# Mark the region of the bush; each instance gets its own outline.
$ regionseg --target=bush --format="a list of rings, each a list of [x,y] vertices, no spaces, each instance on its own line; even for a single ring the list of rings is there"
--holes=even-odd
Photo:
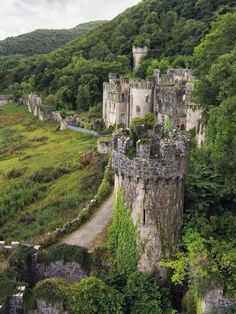
[[[38,170],[32,175],[31,180],[35,182],[42,183],[48,183],[59,178],[59,177],[64,175],[65,174],[69,173],[69,169],[65,168],[44,167],[39,170]]]
[[[52,247],[47,251],[46,258],[46,263],[49,264],[53,262],[61,260],[65,262],[66,263],[75,262],[80,264],[82,268],[88,271],[89,272],[91,268],[91,260],[90,255],[87,251],[87,249],[77,246],[63,244],[61,245],[57,245]]]
[[[12,170],[7,173],[7,177],[8,179],[12,179],[20,177],[23,175],[23,171],[24,170],[20,169],[13,168]]]
[[[96,199],[98,203],[102,203],[111,193],[113,188],[113,174],[110,163],[109,163],[105,171],[104,177],[101,184],[98,189],[97,196],[96,194]]]
[[[1,273],[0,274],[0,304],[3,304],[9,296],[11,296],[14,292],[16,288],[15,272],[9,268],[7,269]]]
[[[124,313],[123,308],[123,296],[119,292],[112,288],[108,286],[102,281],[93,277],[82,280],[79,284],[75,284],[72,290],[71,295],[69,299],[69,307],[70,313],[77,314],[87,313],[91,314],[95,313],[110,314],[119,314]]]
[[[167,293],[165,289],[161,289],[156,283],[153,276],[150,274],[145,274],[136,272],[129,276],[125,290],[126,309],[128,313],[135,314],[140,314],[138,313],[147,314],[151,313],[160,314],[167,314],[174,313],[170,305],[170,302],[167,296]]]
[[[53,278],[55,279],[48,279],[37,284],[34,290],[34,295],[37,299],[41,299],[48,302],[53,304],[58,303],[62,303],[65,301],[66,297],[66,286],[65,282],[61,279],[57,279]]]
[[[16,278],[18,281],[22,281],[26,283],[30,283],[32,279],[29,271],[29,267],[28,267],[33,254],[36,251],[31,247],[19,247],[14,251],[13,251],[9,258],[8,263],[9,261],[9,265],[17,274]]]

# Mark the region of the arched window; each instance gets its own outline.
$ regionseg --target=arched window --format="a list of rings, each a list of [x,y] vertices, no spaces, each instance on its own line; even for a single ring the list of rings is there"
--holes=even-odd
[[[146,224],[146,211],[147,210],[143,209],[143,226],[147,225]]]
[[[141,110],[139,105],[138,107],[137,105],[136,110],[136,114],[139,115],[140,115]]]
[[[150,96],[148,95],[146,95],[146,103],[148,103],[150,98]]]

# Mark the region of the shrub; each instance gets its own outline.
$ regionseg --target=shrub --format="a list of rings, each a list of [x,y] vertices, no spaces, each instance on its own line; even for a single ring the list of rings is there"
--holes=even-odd
[[[161,289],[156,283],[153,276],[150,274],[146,274],[135,272],[128,277],[127,284],[124,293],[125,293],[126,307],[129,313],[134,314],[140,314],[138,313],[147,314],[151,313],[160,314],[166,314],[173,313],[168,299],[167,294],[165,289]]]
[[[22,169],[18,169],[14,168],[7,173],[7,177],[8,179],[12,179],[20,177],[23,175],[23,171]]]
[[[105,171],[104,177],[101,184],[98,189],[97,196],[96,194],[96,199],[98,203],[101,203],[111,194],[113,186],[113,174],[110,163],[109,163]]]
[[[44,167],[39,170],[38,170],[32,175],[31,180],[35,182],[42,183],[47,183],[57,179],[65,174],[69,173],[69,169],[65,168],[64,168]]]
[[[77,314],[87,313],[91,314],[96,313],[111,314],[119,314],[124,313],[123,308],[123,296],[117,291],[111,287],[107,286],[104,282],[94,277],[90,277],[83,280],[78,284],[75,284],[72,290],[71,295],[69,299],[69,307],[70,313]]]
[[[0,304],[2,304],[5,302],[7,298],[13,294],[16,288],[15,273],[14,271],[8,268],[9,269],[7,269],[1,273],[0,274]]]
[[[13,251],[9,258],[8,263],[9,261],[9,265],[17,274],[16,278],[18,281],[22,281],[28,283],[32,280],[31,275],[30,275],[28,266],[33,254],[36,251],[31,247],[19,247],[14,251]]]
[[[73,262],[79,263],[82,267],[84,269],[88,271],[89,272],[91,268],[91,260],[90,255],[87,251],[87,249],[77,246],[63,244],[61,245],[57,245],[50,248],[49,249],[46,255],[46,263],[49,264],[56,261],[62,260],[66,263]]]
[[[34,290],[34,295],[37,299],[41,299],[48,302],[53,304],[56,303],[63,303],[66,298],[66,285],[64,281],[65,280],[53,278],[55,279],[48,279],[37,284]]]
[[[88,153],[84,153],[81,158],[80,161],[81,166],[84,167],[85,167],[93,163],[93,158],[92,154],[87,152]]]

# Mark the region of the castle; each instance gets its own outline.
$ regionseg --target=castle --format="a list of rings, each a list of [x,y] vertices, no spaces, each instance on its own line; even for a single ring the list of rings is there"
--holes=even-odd
[[[129,128],[134,117],[144,117],[145,113],[150,112],[154,113],[156,123],[164,125],[168,119],[173,129],[188,130],[194,129],[198,146],[202,146],[205,138],[202,120],[202,108],[193,102],[192,92],[194,88],[194,79],[191,70],[183,69],[168,69],[167,74],[161,75],[160,70],[154,70],[154,77],[152,81],[140,80],[134,80],[112,74],[109,75],[109,82],[104,83],[103,90],[103,118],[107,127],[115,125],[122,125]],[[133,47],[134,61],[134,69],[136,69],[147,51],[143,48]]]
[[[146,272],[156,272],[160,278],[165,278],[165,273],[159,262],[171,256],[176,250],[180,238],[183,221],[184,193],[185,177],[188,171],[189,157],[190,150],[189,146],[190,138],[187,130],[195,129],[197,142],[200,147],[203,143],[204,135],[202,121],[202,109],[192,101],[192,93],[194,86],[194,78],[190,70],[174,69],[169,69],[167,74],[161,75],[160,70],[154,70],[154,77],[153,81],[137,80],[132,80],[112,74],[109,77],[109,83],[104,83],[103,106],[103,116],[106,126],[121,125],[127,128],[123,131],[113,134],[112,166],[115,173],[115,189],[123,188],[125,201],[131,209],[131,219],[137,229],[137,242],[142,248],[138,266],[139,271]],[[143,117],[150,112],[154,114],[155,121],[158,126],[155,130],[140,129],[135,136],[129,128],[134,117]],[[134,70],[138,66],[147,51],[135,47],[133,51],[134,55]]]

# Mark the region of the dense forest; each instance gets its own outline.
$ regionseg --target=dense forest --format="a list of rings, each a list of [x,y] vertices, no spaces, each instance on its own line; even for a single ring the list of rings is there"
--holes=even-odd
[[[14,37],[9,37],[5,39],[0,41],[0,56],[16,55],[20,55],[31,56],[37,54],[43,54],[48,53],[55,49],[63,46],[67,43],[81,36],[86,35],[90,31],[106,22],[104,21],[95,21],[81,24],[71,29],[39,29],[32,32]]]
[[[30,58],[10,56],[0,58],[0,89],[11,94],[16,98],[24,96],[30,91],[35,90],[43,96],[45,103],[53,109],[76,110],[82,112],[100,103],[102,99],[102,84],[107,78],[109,72],[116,72],[121,74],[143,78],[151,78],[153,69],[157,67],[164,71],[169,67],[192,67],[197,78],[196,88],[194,94],[197,103],[203,106],[207,138],[204,148],[198,149],[193,138],[192,142],[191,167],[186,183],[185,218],[182,241],[177,255],[171,260],[164,261],[163,265],[170,270],[172,281],[169,288],[175,304],[175,297],[187,291],[183,303],[187,314],[198,314],[198,301],[210,287],[221,287],[227,297],[235,297],[236,291],[236,135],[236,23],[235,0],[178,0],[174,1],[162,0],[143,0],[140,4],[126,11],[113,20],[92,31],[86,36],[79,38],[49,54]],[[135,273],[131,275],[121,272],[102,279],[109,285],[127,293],[127,285],[131,286],[130,290],[133,295],[125,298],[131,308],[135,302],[135,310],[126,313],[138,313],[141,305],[142,313],[151,313],[153,299],[143,292],[147,286],[154,295],[161,292],[156,291],[150,278],[141,278]],[[131,72],[132,64],[131,51],[132,45],[148,45],[149,53],[135,74]],[[156,313],[172,313],[162,300],[167,298],[164,293],[159,298],[159,303],[155,305]],[[117,269],[123,269],[127,256],[120,256]],[[137,283],[143,288],[141,296],[134,287]],[[236,309],[233,308],[219,313],[235,313]],[[176,307],[180,307],[178,298]]]
[[[211,23],[216,17],[232,10],[234,0],[228,1],[167,1],[145,0],[136,6],[127,10],[116,18],[91,32],[86,36],[75,40],[60,49],[54,51],[47,55],[36,57],[32,59],[17,59],[9,57],[0,60],[0,90],[10,88],[9,92],[17,96],[27,94],[29,90],[35,90],[45,96],[54,95],[57,109],[65,108],[70,109],[83,110],[102,101],[102,84],[107,78],[109,72],[116,72],[130,75],[131,65],[131,50],[133,44],[140,45],[146,44],[151,49],[148,58],[137,75],[142,76],[152,59],[163,60],[164,63],[168,62],[175,66],[192,66],[191,56],[195,48],[209,31]]]

